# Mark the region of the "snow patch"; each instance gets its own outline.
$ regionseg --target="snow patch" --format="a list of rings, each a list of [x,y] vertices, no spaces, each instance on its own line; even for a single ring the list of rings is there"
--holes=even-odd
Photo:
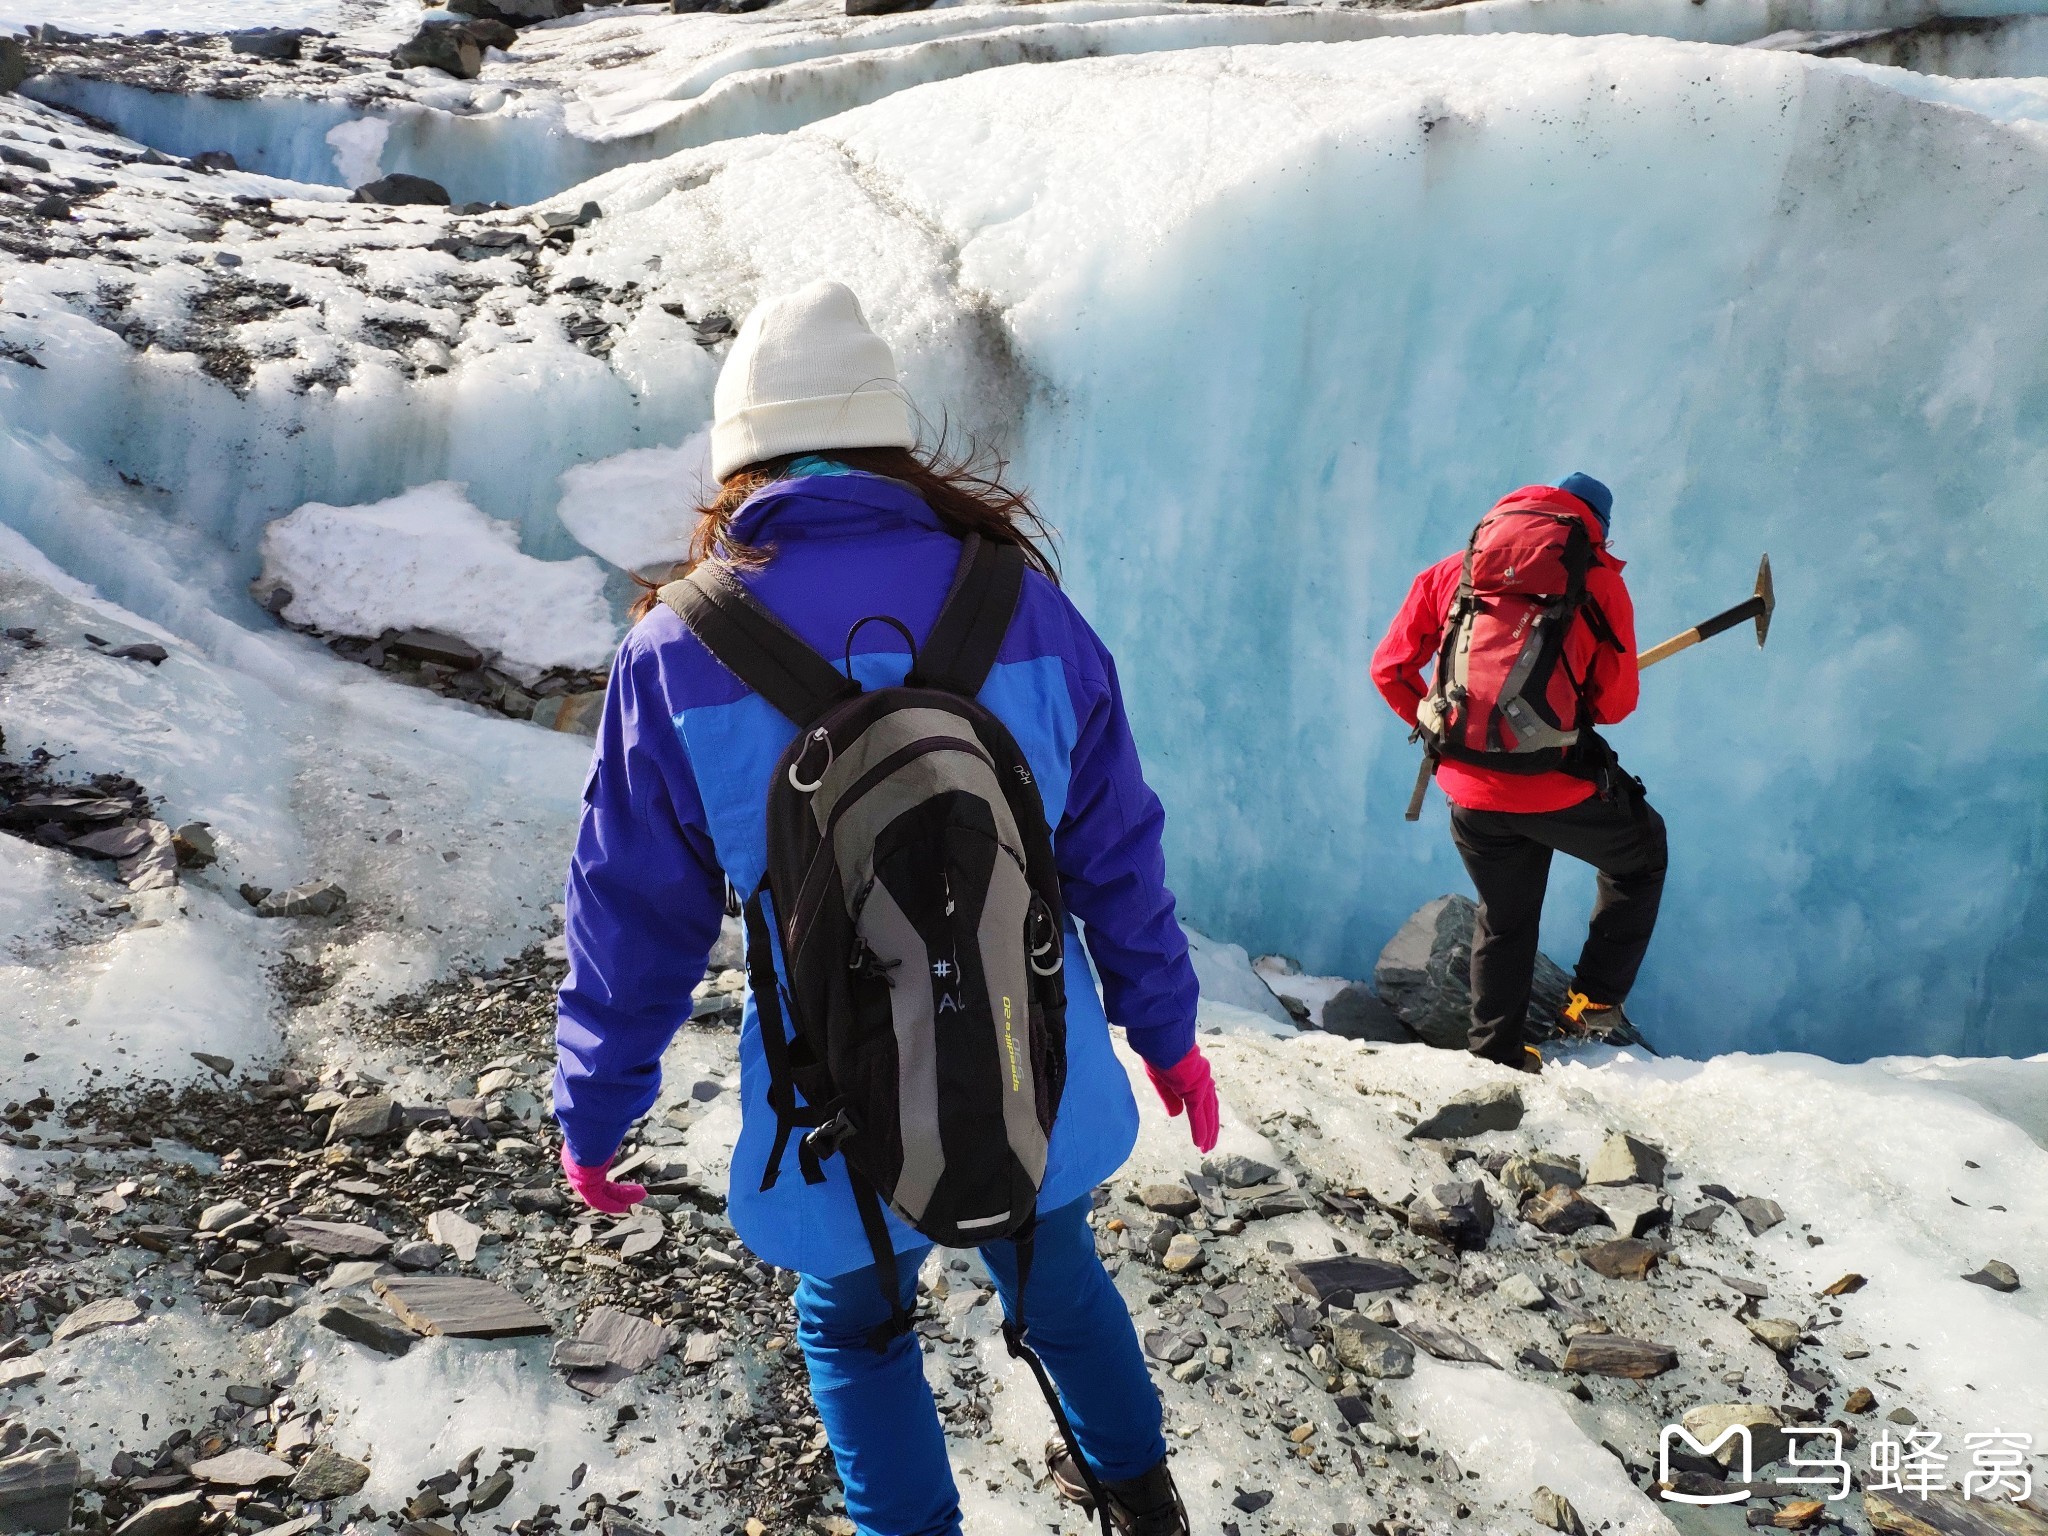
[[[535,674],[553,667],[600,668],[607,666],[619,635],[605,600],[603,571],[589,558],[543,562],[521,552],[516,528],[479,512],[454,482],[435,482],[367,506],[341,507],[311,502],[268,526],[263,539],[264,579],[282,581],[294,595],[281,617],[328,634],[374,637],[393,629],[425,628],[458,635],[517,670]]]
[[[377,179],[381,173],[381,162],[391,130],[390,119],[377,117],[364,117],[336,125],[325,134],[325,142],[333,148],[335,168],[343,184],[353,188]]]
[[[635,450],[564,471],[557,515],[572,536],[610,564],[628,570],[651,573],[684,559],[695,523],[695,509],[708,501],[717,489],[710,473],[710,438],[708,426],[676,447]]]

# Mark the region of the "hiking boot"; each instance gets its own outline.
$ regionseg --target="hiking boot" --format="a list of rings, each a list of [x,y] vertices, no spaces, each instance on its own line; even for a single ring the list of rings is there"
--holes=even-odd
[[[1102,1486],[1108,1498],[1110,1523],[1121,1536],[1192,1536],[1189,1520],[1166,1461],[1138,1477],[1118,1482],[1103,1481]],[[1086,1480],[1062,1440],[1055,1438],[1046,1445],[1047,1468],[1061,1498],[1094,1513],[1094,1500]]]
[[[1584,1039],[1630,1042],[1641,1039],[1619,1004],[1598,1003],[1582,992],[1569,991],[1559,1015],[1559,1028],[1562,1033]]]
[[[1534,1045],[1524,1045],[1521,1059],[1513,1064],[1518,1070],[1531,1074],[1540,1074],[1544,1069],[1544,1061],[1539,1050]]]

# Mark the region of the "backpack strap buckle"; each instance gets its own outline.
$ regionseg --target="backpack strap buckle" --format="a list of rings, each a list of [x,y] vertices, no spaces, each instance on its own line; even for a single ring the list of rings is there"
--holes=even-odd
[[[843,1106],[823,1123],[806,1134],[802,1141],[803,1152],[821,1161],[837,1154],[845,1142],[857,1134],[857,1128]]]

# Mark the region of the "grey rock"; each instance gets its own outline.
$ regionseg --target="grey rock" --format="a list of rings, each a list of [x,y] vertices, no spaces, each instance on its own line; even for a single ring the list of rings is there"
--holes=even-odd
[[[1571,1536],[1587,1536],[1586,1527],[1569,1500],[1545,1486],[1538,1486],[1532,1502],[1532,1514],[1538,1524]]]
[[[413,629],[402,633],[388,643],[386,650],[392,654],[423,662],[429,662],[459,670],[471,670],[484,664],[484,654],[474,645],[457,635],[428,629]],[[394,178],[386,180],[418,185],[417,189],[425,193],[424,201],[446,202],[446,193],[436,184],[419,177]],[[412,186],[403,186],[395,190],[413,190]],[[438,199],[433,196],[433,190],[442,193]]]
[[[1414,1363],[1414,1346],[1407,1338],[1356,1313],[1348,1313],[1333,1319],[1331,1326],[1332,1342],[1339,1361],[1350,1370],[1375,1379],[1398,1379],[1412,1376]]]
[[[390,1254],[391,1263],[401,1269],[412,1271],[427,1271],[439,1267],[449,1256],[449,1249],[436,1242],[420,1240],[395,1245]]]
[[[190,1056],[222,1078],[232,1076],[235,1064],[232,1058],[208,1052],[191,1051]]]
[[[63,1447],[46,1446],[0,1459],[0,1532],[57,1532],[70,1527],[73,1496],[83,1474],[79,1455]]]
[[[560,695],[542,700],[536,705],[531,717],[534,723],[544,728],[564,733],[595,737],[598,722],[601,717],[604,694],[601,689]]]
[[[1520,1126],[1524,1113],[1524,1103],[1518,1090],[1511,1084],[1493,1083],[1462,1093],[1448,1101],[1407,1133],[1409,1139],[1461,1139],[1492,1131],[1512,1130]]]
[[[609,1363],[608,1352],[602,1344],[577,1338],[558,1342],[551,1353],[550,1362],[552,1367],[567,1371],[600,1369]]]
[[[1483,1186],[1475,1181],[1446,1181],[1418,1194],[1409,1206],[1409,1225],[1415,1232],[1450,1244],[1458,1250],[1483,1249],[1494,1227],[1494,1207]]]
[[[1522,1219],[1544,1231],[1557,1235],[1567,1235],[1593,1225],[1611,1225],[1611,1220],[1602,1209],[1583,1196],[1578,1190],[1562,1185],[1557,1185],[1543,1191],[1522,1207]]]
[[[928,9],[935,0],[845,0],[844,11],[847,16],[851,17],[893,14]]]
[[[348,900],[346,890],[333,880],[316,880],[282,891],[271,890],[256,903],[257,915],[268,918],[310,916],[323,918],[339,914],[346,908]]]
[[[232,53],[282,62],[295,62],[301,58],[305,33],[302,29],[266,27],[227,33]]]
[[[1749,1332],[1769,1349],[1780,1355],[1787,1355],[1797,1348],[1803,1331],[1796,1321],[1778,1318],[1755,1318],[1746,1323]]]
[[[684,1363],[688,1366],[708,1366],[716,1363],[721,1357],[721,1342],[717,1333],[705,1331],[691,1334],[685,1344]]]
[[[1419,1037],[1366,983],[1352,983],[1329,999],[1322,1010],[1321,1026],[1326,1032],[1351,1040],[1386,1043],[1412,1043]]]
[[[1200,1207],[1200,1201],[1187,1186],[1179,1184],[1156,1184],[1145,1186],[1139,1193],[1139,1202],[1149,1211],[1178,1218],[1193,1215]]]
[[[596,1362],[571,1368],[570,1385],[589,1396],[599,1396],[620,1382],[653,1366],[674,1344],[674,1336],[668,1328],[645,1317],[612,1307],[599,1307],[585,1320],[576,1339],[556,1348],[556,1364],[563,1364],[563,1351],[572,1347],[582,1354],[596,1353]]]
[[[1427,1044],[1447,1049],[1466,1048],[1470,1021],[1470,955],[1477,908],[1468,897],[1448,894],[1422,906],[1380,952],[1373,979],[1377,995]],[[1539,954],[1528,1016],[1532,1038],[1548,1038],[1568,992],[1568,979],[1556,965]]]
[[[1584,1176],[1576,1159],[1539,1152],[1509,1157],[1501,1167],[1499,1177],[1504,1187],[1519,1198],[1525,1198],[1555,1186],[1577,1189],[1584,1185]]]
[[[1517,1272],[1507,1277],[1496,1288],[1496,1294],[1516,1307],[1528,1310],[1540,1309],[1549,1303],[1543,1288],[1527,1274]]]
[[[334,1109],[326,1139],[330,1143],[352,1140],[371,1140],[391,1134],[400,1125],[400,1111],[396,1101],[387,1095],[374,1094],[345,1101]]]
[[[1269,1182],[1278,1176],[1278,1169],[1241,1154],[1225,1154],[1205,1159],[1202,1166],[1203,1175],[1230,1189],[1249,1188]]]
[[[1307,1260],[1287,1266],[1285,1273],[1298,1288],[1321,1306],[1352,1307],[1358,1295],[1381,1291],[1400,1290],[1418,1283],[1418,1278],[1401,1264],[1360,1255],[1339,1255],[1328,1258]]]
[[[1675,1368],[1677,1363],[1677,1351],[1668,1345],[1611,1334],[1581,1334],[1570,1341],[1563,1364],[1566,1371],[1638,1379],[1653,1377]]]
[[[1721,1204],[1710,1203],[1687,1213],[1679,1220],[1679,1225],[1687,1231],[1706,1233],[1713,1231],[1715,1224],[1727,1208]]]
[[[37,1354],[30,1354],[0,1361],[0,1393],[17,1386],[29,1385],[41,1379],[46,1373],[45,1363]]]
[[[251,1299],[247,1310],[242,1315],[241,1322],[245,1328],[256,1331],[268,1328],[290,1315],[294,1309],[281,1299],[267,1296],[259,1296]]]
[[[1454,1329],[1440,1324],[1412,1319],[1398,1330],[1407,1338],[1435,1358],[1453,1362],[1483,1364],[1500,1370],[1500,1364],[1471,1339]]]
[[[216,863],[218,858],[218,846],[207,822],[191,821],[179,826],[172,831],[173,848],[181,868],[204,868]]]
[[[1666,1157],[1661,1150],[1626,1133],[1617,1133],[1609,1137],[1594,1157],[1585,1175],[1588,1186],[1617,1185],[1636,1183],[1661,1186],[1665,1179]]]
[[[116,1528],[115,1536],[187,1536],[198,1528],[208,1511],[204,1488],[160,1497],[146,1504]]]
[[[1588,1186],[1582,1193],[1583,1198],[1605,1213],[1610,1224],[1624,1237],[1642,1237],[1655,1230],[1668,1229],[1671,1218],[1671,1204],[1668,1196],[1659,1191],[1638,1185],[1604,1187]]]
[[[430,1214],[427,1221],[427,1231],[433,1241],[449,1248],[460,1262],[470,1263],[475,1260],[483,1229],[452,1209],[443,1209]]]
[[[0,38],[0,94],[12,94],[35,70],[20,40],[10,35]]]
[[[1625,1236],[1608,1240],[1580,1250],[1579,1259],[1582,1264],[1609,1278],[1646,1279],[1649,1271],[1662,1255],[1658,1246],[1638,1238]]]
[[[1744,1221],[1752,1236],[1759,1235],[1782,1223],[1785,1218],[1782,1208],[1774,1201],[1760,1197],[1750,1197],[1736,1202],[1735,1209]]]
[[[584,0],[451,0],[450,9],[461,14],[499,20],[515,26],[556,19],[581,12],[585,9]]]
[[[191,1475],[214,1485],[235,1488],[254,1488],[291,1479],[294,1475],[294,1467],[280,1459],[250,1448],[235,1448],[217,1456],[196,1461],[189,1469]]]
[[[302,1499],[313,1502],[349,1497],[360,1491],[368,1480],[370,1468],[327,1447],[315,1448],[299,1467],[290,1484],[291,1492]]]
[[[222,1231],[253,1214],[252,1208],[246,1203],[237,1199],[229,1199],[210,1206],[203,1211],[196,1230],[203,1233],[213,1233]]]
[[[365,1260],[379,1258],[389,1251],[392,1245],[390,1236],[373,1227],[359,1223],[326,1221],[295,1217],[287,1220],[285,1227],[287,1240],[330,1259]]]
[[[1684,1413],[1681,1426],[1700,1445],[1715,1447],[1709,1454],[1724,1468],[1733,1464],[1741,1452],[1738,1436],[1715,1445],[1729,1429],[1739,1427],[1749,1431],[1753,1466],[1767,1466],[1785,1457],[1792,1445],[1782,1431],[1782,1420],[1778,1409],[1766,1403],[1742,1402],[1700,1405]]]
[[[116,1297],[88,1303],[67,1314],[52,1331],[52,1343],[61,1343],[111,1327],[131,1325],[141,1320],[144,1314],[134,1302],[124,1297]]]
[[[482,47],[465,28],[454,25],[429,23],[422,25],[413,37],[393,51],[390,61],[399,69],[426,68],[438,70],[460,79],[475,79],[482,69]],[[363,201],[382,201],[373,197]]]
[[[1994,1259],[1985,1263],[1980,1270],[1963,1276],[1966,1281],[2003,1293],[2010,1293],[2018,1290],[2022,1283],[2014,1267],[2002,1261]]]
[[[414,1335],[387,1311],[354,1297],[342,1297],[321,1307],[314,1318],[320,1326],[353,1341],[394,1357],[405,1354],[415,1342]]]
[[[482,1480],[472,1493],[469,1501],[471,1514],[487,1512],[498,1507],[512,1491],[514,1484],[511,1472],[501,1470]]]
[[[392,1276],[373,1281],[372,1287],[404,1324],[421,1334],[487,1339],[512,1338],[552,1332],[547,1319],[530,1304],[510,1290],[484,1280],[449,1276]]]

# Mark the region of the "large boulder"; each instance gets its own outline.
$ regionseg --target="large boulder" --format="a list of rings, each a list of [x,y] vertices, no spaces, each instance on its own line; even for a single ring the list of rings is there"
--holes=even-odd
[[[449,0],[449,9],[459,14],[503,22],[516,27],[542,21],[554,20],[584,11],[584,0]]]
[[[475,79],[482,69],[482,49],[477,40],[462,27],[443,23],[429,23],[421,26],[416,34],[391,54],[392,63],[399,69],[426,68],[438,70],[460,79]]]
[[[1470,962],[1477,907],[1469,898],[1453,894],[1440,897],[1417,910],[1382,951],[1374,968],[1374,987],[1380,999],[1427,1044],[1446,1049],[1466,1049],[1470,1022]],[[1569,989],[1569,977],[1553,962],[1539,953],[1528,1015],[1529,1036],[1545,1039],[1555,1032],[1555,1022]]]

